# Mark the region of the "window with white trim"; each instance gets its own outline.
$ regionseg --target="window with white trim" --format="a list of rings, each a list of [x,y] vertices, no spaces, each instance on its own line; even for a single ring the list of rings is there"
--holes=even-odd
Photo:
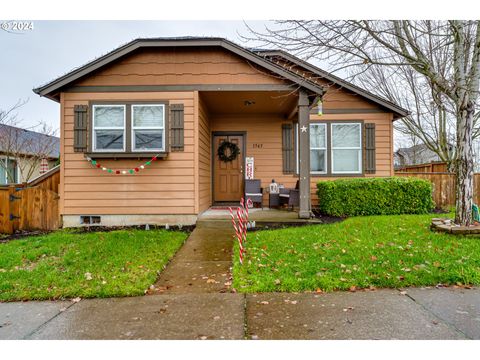
[[[331,170],[333,174],[353,174],[362,172],[362,127],[360,123],[331,123],[331,156],[332,166]]]
[[[310,168],[312,173],[325,174],[327,171],[327,129],[325,123],[315,123],[310,125]]]
[[[140,105],[132,105],[132,151],[164,151],[165,147],[165,106],[162,104],[144,104]]]
[[[100,152],[116,152],[125,151],[125,142],[126,138],[125,134],[126,110],[126,105],[93,105],[93,129],[92,133],[93,141],[93,150]]]

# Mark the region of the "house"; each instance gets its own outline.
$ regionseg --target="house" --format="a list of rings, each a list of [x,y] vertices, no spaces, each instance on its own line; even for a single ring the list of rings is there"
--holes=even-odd
[[[407,115],[406,110],[282,51],[255,49],[247,49],[222,38],[183,37],[137,39],[34,90],[38,94],[61,104],[61,152],[60,209],[64,226],[75,226],[93,220],[107,226],[111,225],[195,223],[197,216],[215,204],[237,203],[243,196],[245,172],[262,182],[264,189],[273,180],[287,187],[294,187],[299,179],[300,199],[299,217],[307,219],[316,203],[315,185],[318,181],[346,177],[385,177],[394,175],[393,150],[393,121]],[[264,193],[264,204],[268,204],[268,194]],[[219,148],[223,149],[223,157],[218,155]]]
[[[41,175],[50,169],[54,167],[58,160],[60,149],[60,138],[4,124],[0,124],[0,185],[26,182]]]
[[[410,165],[428,164],[429,163],[442,161],[439,156],[435,152],[431,150],[424,144],[420,144],[405,148],[399,148],[394,154],[394,162],[396,167],[400,167]]]

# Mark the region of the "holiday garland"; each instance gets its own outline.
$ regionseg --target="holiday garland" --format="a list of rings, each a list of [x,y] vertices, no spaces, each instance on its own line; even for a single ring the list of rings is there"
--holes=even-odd
[[[220,145],[218,149],[217,154],[220,160],[224,162],[230,162],[236,159],[240,152],[240,150],[238,146],[234,143],[227,141],[223,141]],[[230,155],[226,155],[226,151],[228,148],[230,151]]]
[[[102,165],[96,160],[91,159],[90,157],[86,157],[86,159],[91,165],[108,173],[118,175],[129,175],[137,173],[141,170],[145,169],[147,166],[151,165],[152,162],[158,160],[158,154],[154,156],[150,159],[150,160],[136,167],[129,169],[112,169]]]

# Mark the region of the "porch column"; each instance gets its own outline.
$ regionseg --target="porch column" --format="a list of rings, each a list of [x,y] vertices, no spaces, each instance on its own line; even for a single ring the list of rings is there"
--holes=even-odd
[[[298,101],[298,115],[299,137],[299,191],[300,195],[299,212],[299,218],[311,218],[311,213],[310,181],[310,139],[309,116],[309,103],[307,94],[304,89],[300,89]]]

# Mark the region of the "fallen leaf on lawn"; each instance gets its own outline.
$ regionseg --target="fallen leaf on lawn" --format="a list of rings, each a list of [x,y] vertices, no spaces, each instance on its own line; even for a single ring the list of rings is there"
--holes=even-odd
[[[319,288],[317,288],[315,292],[318,293],[322,293],[322,290]]]
[[[86,280],[88,280],[86,281],[92,280],[92,274],[88,272],[87,271],[84,275]]]
[[[371,256],[371,260],[374,261],[378,260],[377,259],[377,257],[375,256]]]
[[[441,262],[435,261],[433,263],[434,268],[435,267],[440,267],[441,264],[439,263]]]
[[[281,280],[279,279],[277,279],[274,281],[275,285],[280,285],[281,284]]]

